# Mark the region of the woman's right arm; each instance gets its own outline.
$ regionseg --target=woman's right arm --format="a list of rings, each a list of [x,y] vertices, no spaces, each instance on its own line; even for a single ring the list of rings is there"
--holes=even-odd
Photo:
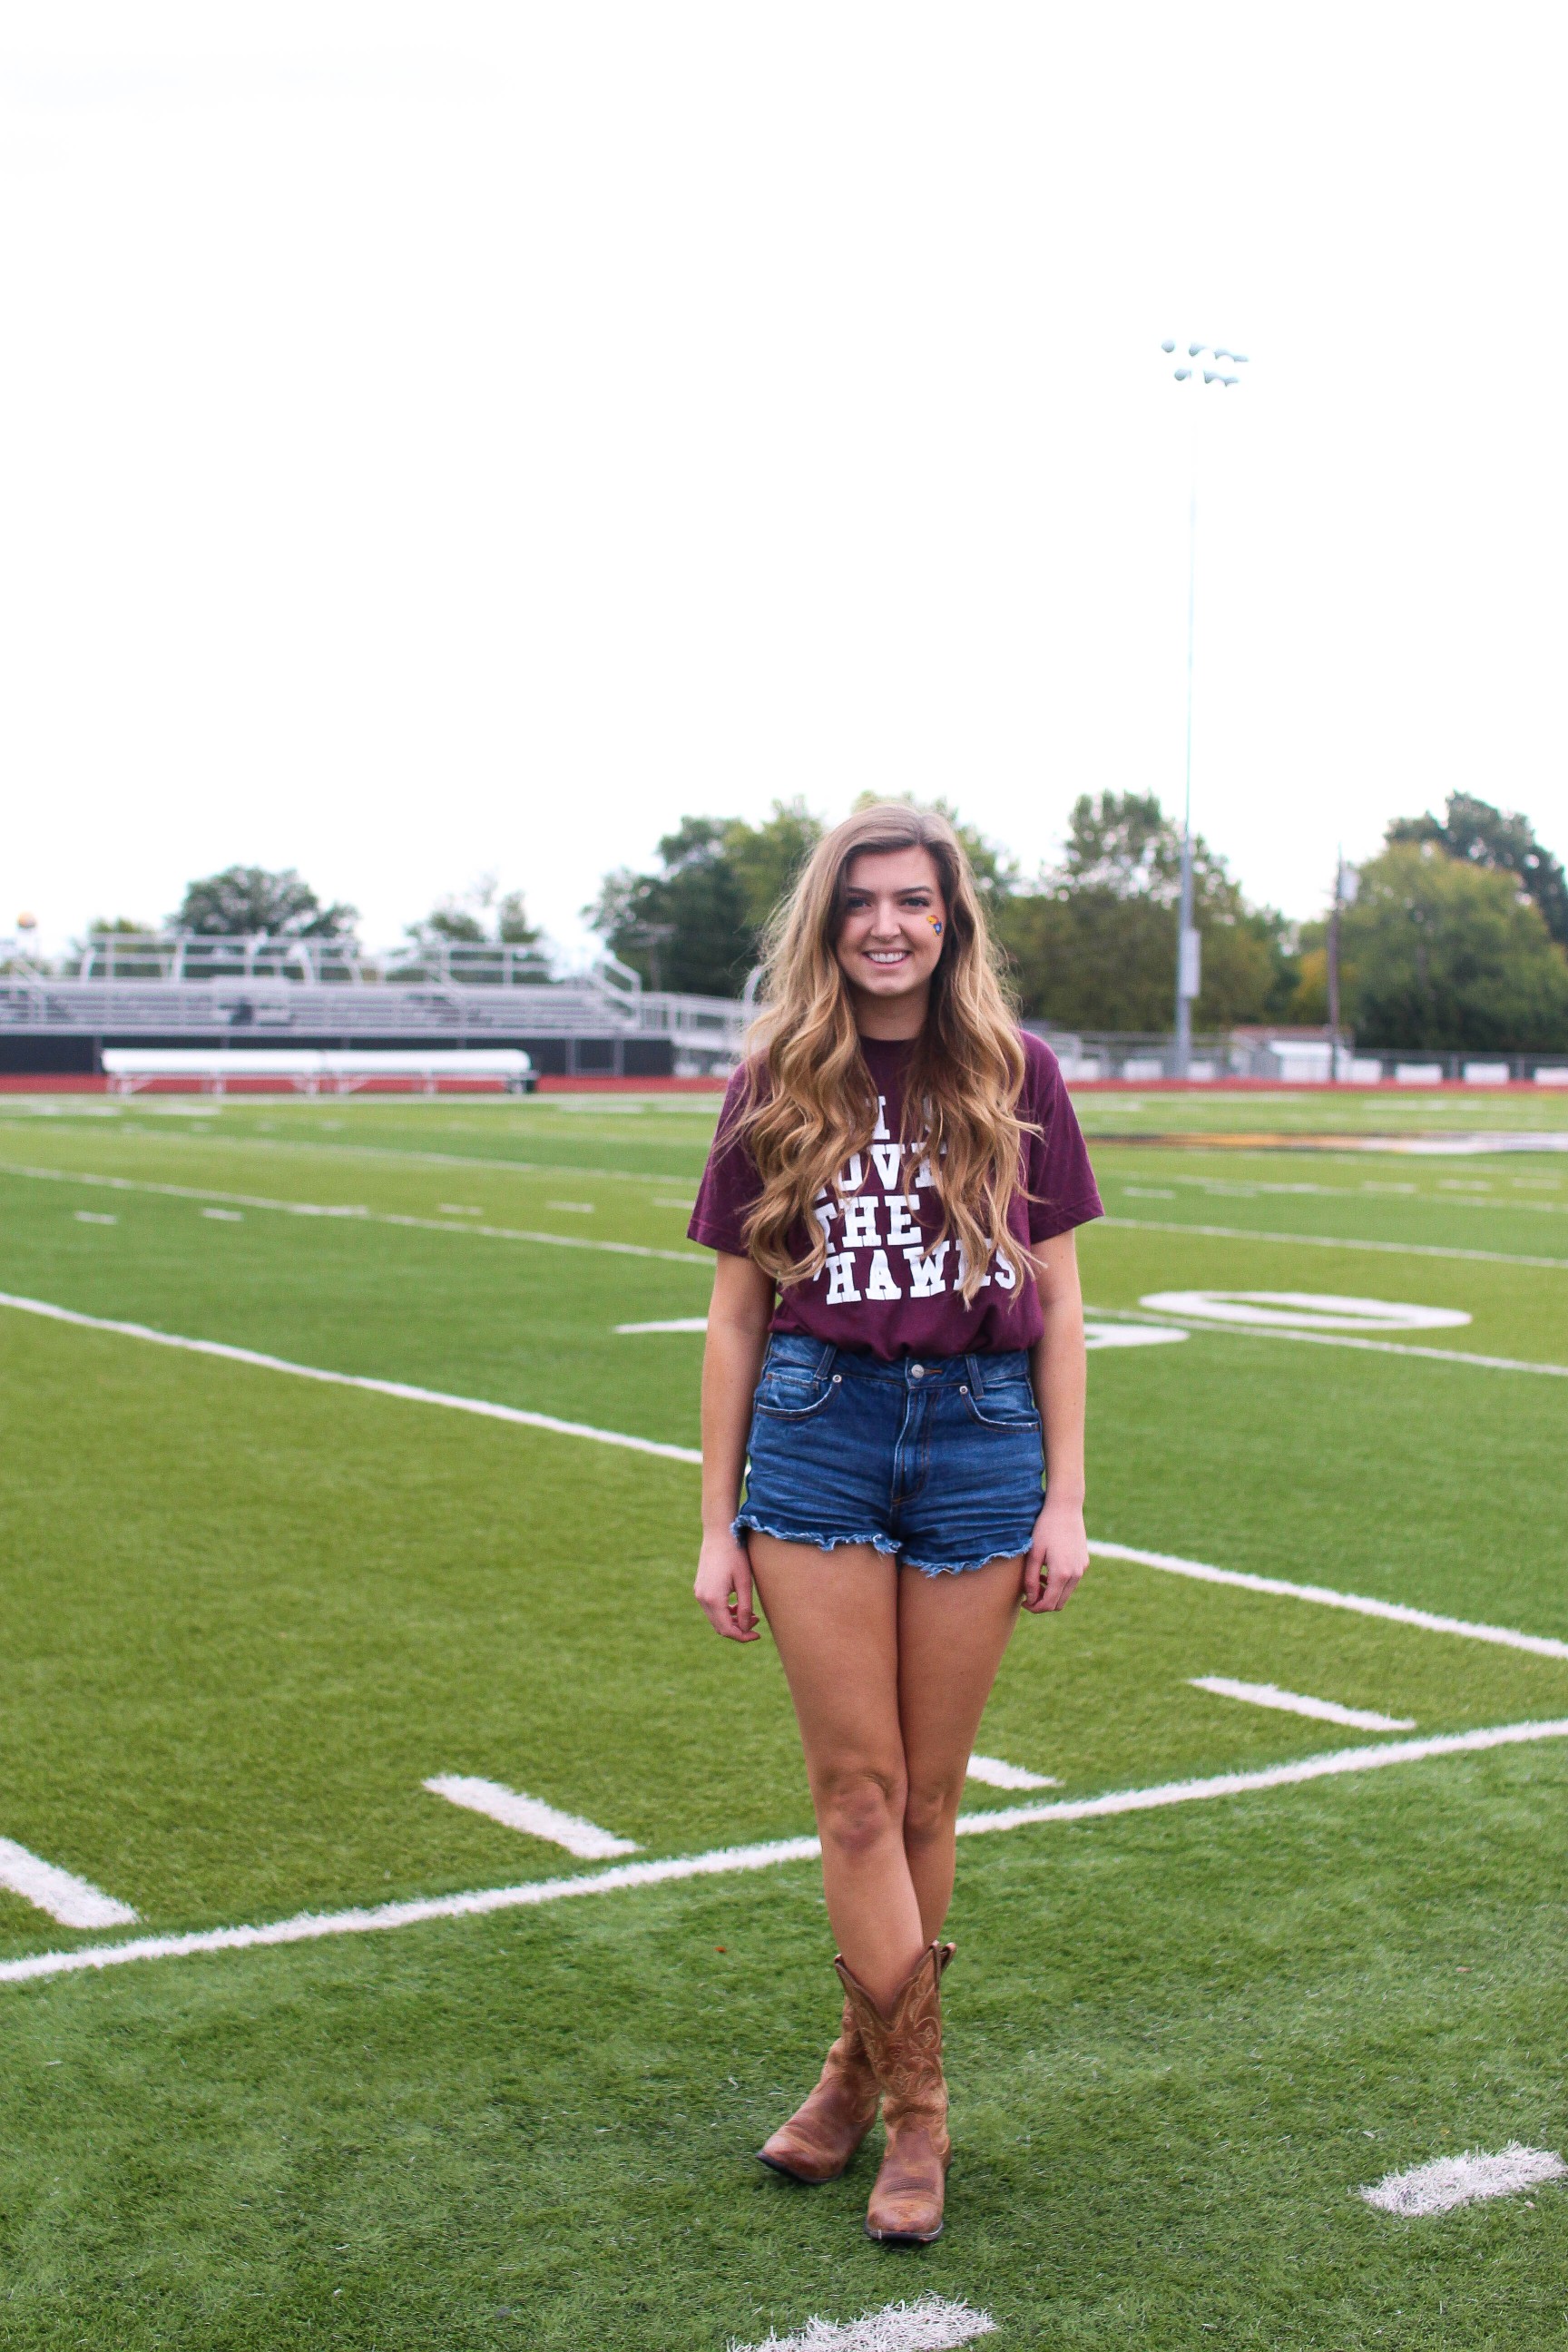
[[[718,1256],[703,1362],[701,1396],[702,1473],[702,1541],[694,1588],[696,1599],[718,1633],[744,1643],[757,1639],[750,1564],[744,1543],[731,1531],[739,1503],[754,1391],[766,1344],[774,1296],[774,1284],[751,1259],[721,1253]]]

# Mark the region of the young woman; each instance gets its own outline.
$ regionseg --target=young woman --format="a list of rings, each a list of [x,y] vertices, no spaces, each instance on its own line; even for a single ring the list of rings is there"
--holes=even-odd
[[[755,1641],[754,1588],[784,1664],[803,1739],[845,2000],[841,2030],[813,2093],[760,2151],[763,2163],[810,2184],[838,2176],[882,2109],[887,2145],[865,2224],[873,2239],[924,2242],[941,2232],[949,2147],[938,1987],[953,1948],[938,1940],[953,1886],[955,1823],[973,1737],[1019,1609],[1059,1610],[1084,1573],[1084,1345],[1073,1228],[1101,1213],[1084,1145],[1052,1055],[1013,1024],[997,979],[979,896],[958,837],[941,816],[889,803],[856,814],[822,841],[778,921],[752,1055],[731,1086],[689,1232],[719,1253],[702,1377],[703,1530],[695,1595],[719,1634]]]

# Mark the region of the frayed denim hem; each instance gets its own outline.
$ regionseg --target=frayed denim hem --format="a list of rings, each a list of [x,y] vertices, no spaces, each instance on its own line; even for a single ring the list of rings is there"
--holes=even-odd
[[[905,1556],[900,1564],[918,1570],[921,1574],[929,1578],[943,1575],[957,1575],[980,1570],[998,1559],[1021,1558],[1027,1552],[1029,1546],[1026,1540],[1022,1544],[989,1553],[979,1559],[953,1563],[928,1563]]]
[[[916,1569],[922,1576],[957,1575],[980,1570],[996,1559],[1020,1557],[1028,1550],[1028,1538],[1016,1547],[1006,1547],[973,1559],[956,1562],[926,1563],[901,1553],[898,1542],[879,1533],[824,1535],[816,1531],[788,1528],[764,1523],[760,1517],[743,1510],[731,1524],[731,1533],[738,1537],[748,1531],[763,1532],[776,1540],[808,1545],[826,1552],[851,1544],[868,1544],[882,1555],[895,1558],[901,1566]]]
[[[825,1552],[851,1544],[872,1545],[879,1553],[897,1558],[900,1548],[894,1540],[880,1533],[847,1533],[825,1536],[816,1531],[788,1528],[765,1524],[754,1515],[742,1511],[732,1523],[731,1533],[738,1537],[745,1531],[763,1532],[776,1540],[810,1545]]]

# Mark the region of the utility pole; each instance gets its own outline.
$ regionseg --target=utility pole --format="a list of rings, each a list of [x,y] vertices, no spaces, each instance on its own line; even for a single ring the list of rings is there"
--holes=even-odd
[[[1340,966],[1341,917],[1343,906],[1355,902],[1360,879],[1355,868],[1345,866],[1342,845],[1337,849],[1334,888],[1328,929],[1327,952],[1327,981],[1329,1024],[1331,1034],[1331,1077],[1337,1080],[1340,1074],[1341,1003]]]
[[[1201,989],[1201,938],[1194,921],[1192,768],[1195,620],[1195,562],[1197,523],[1197,424],[1194,415],[1189,480],[1185,760],[1177,950],[1174,1039],[1172,1076],[1189,1076],[1192,1058],[1192,1006]],[[1225,373],[1226,367],[1248,365],[1247,355],[1196,342],[1186,344],[1186,361],[1173,371],[1176,383],[1232,388],[1241,381],[1238,375]],[[1177,339],[1166,339],[1160,347],[1168,356],[1177,353]],[[1213,367],[1193,363],[1212,359]]]

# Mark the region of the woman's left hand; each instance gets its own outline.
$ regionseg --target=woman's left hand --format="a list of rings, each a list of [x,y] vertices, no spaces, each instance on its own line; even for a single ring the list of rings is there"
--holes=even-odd
[[[1060,1610],[1076,1589],[1088,1567],[1089,1552],[1082,1505],[1052,1499],[1048,1493],[1037,1521],[1024,1570],[1023,1607],[1033,1612]]]

